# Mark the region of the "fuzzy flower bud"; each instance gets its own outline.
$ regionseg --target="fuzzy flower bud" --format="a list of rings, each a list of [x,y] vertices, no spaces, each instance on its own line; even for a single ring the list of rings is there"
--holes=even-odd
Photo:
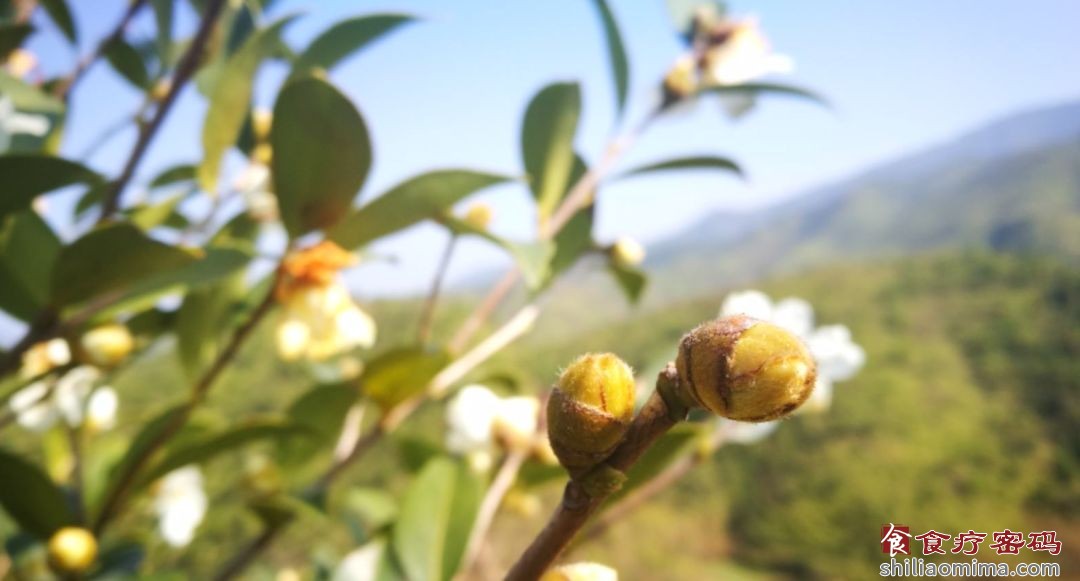
[[[691,95],[697,91],[698,79],[697,64],[692,55],[684,55],[677,60],[664,78],[663,83],[664,102],[668,104],[680,101]]]
[[[615,263],[625,267],[632,267],[640,265],[644,261],[645,255],[645,249],[640,243],[633,239],[628,237],[621,237],[610,248],[611,256]]]
[[[493,218],[493,210],[488,204],[482,203],[475,203],[466,210],[463,220],[471,226],[479,230],[486,230],[490,224]]]
[[[87,529],[75,527],[64,527],[55,532],[48,542],[48,555],[49,561],[53,568],[59,572],[66,574],[79,574],[90,568],[97,556],[98,548],[94,537]]]
[[[252,113],[252,131],[257,141],[263,142],[268,141],[272,124],[273,116],[271,111],[264,108],[256,108]]]
[[[806,346],[794,335],[778,326],[738,314],[702,324],[683,338],[676,363],[680,385],[687,397],[720,416],[739,421],[758,422],[772,420],[790,413],[809,397],[814,387],[816,372],[814,360]]]
[[[632,372],[628,365],[612,353],[590,354],[579,357],[564,370],[549,400],[547,412],[549,436],[553,450],[563,465],[570,469],[589,467],[604,459],[621,441],[631,421],[634,409],[635,387]]]
[[[618,581],[617,571],[610,567],[601,564],[588,562],[580,562],[557,567],[548,571],[541,577],[541,581]]]
[[[130,353],[134,346],[134,340],[129,330],[125,326],[118,324],[108,324],[93,329],[83,335],[80,342],[83,351],[90,363],[100,367],[112,367],[122,362]]]
[[[171,79],[166,78],[160,80],[153,85],[150,92],[150,96],[152,100],[159,103],[164,101],[172,90],[172,84]]]

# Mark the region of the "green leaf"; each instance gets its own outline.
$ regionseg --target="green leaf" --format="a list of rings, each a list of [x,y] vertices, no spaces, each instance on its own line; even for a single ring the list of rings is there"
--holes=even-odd
[[[354,248],[408,227],[424,220],[440,217],[460,200],[484,188],[507,181],[508,177],[466,170],[437,170],[409,179],[355,211],[329,233],[330,238],[347,248]]]
[[[186,196],[184,192],[167,197],[160,202],[141,204],[124,211],[130,221],[144,231],[148,231],[163,225],[170,224],[184,226],[187,222],[183,215],[178,213],[177,208]]]
[[[681,38],[689,45],[693,39],[692,34],[693,20],[698,10],[708,7],[714,8],[718,15],[723,15],[726,11],[724,3],[716,0],[668,0],[666,2],[671,23]]]
[[[43,540],[47,540],[58,529],[73,522],[73,518],[63,493],[42,470],[32,463],[23,458],[0,448],[0,472],[3,476],[0,480],[0,504],[21,529]]]
[[[28,24],[0,23],[0,62],[5,61],[12,52],[21,46],[26,39],[34,32],[34,27]]]
[[[76,184],[94,184],[103,179],[98,174],[78,163],[57,157],[35,154],[11,154],[0,156],[0,173],[3,177],[3,193],[0,197],[0,218],[14,212],[29,208],[34,198],[57,189]]]
[[[188,181],[192,181],[196,179],[197,168],[191,164],[180,164],[168,168],[159,173],[148,185],[151,189]]]
[[[615,176],[612,180],[617,180],[639,175],[661,171],[691,169],[689,170],[704,169],[711,169],[732,172],[741,178],[745,176],[740,166],[728,158],[704,155],[706,156],[692,156],[673,159],[637,167]]]
[[[352,530],[355,541],[359,544],[367,543],[371,540],[376,532],[394,522],[398,514],[398,507],[395,498],[386,490],[378,488],[358,488],[347,489],[341,502],[341,510],[345,520]]]
[[[107,292],[123,292],[152,276],[179,269],[197,260],[191,252],[159,242],[148,237],[135,226],[127,223],[116,223],[97,228],[61,250],[52,273],[52,303],[58,306],[64,306],[88,300]]]
[[[339,22],[316,37],[298,57],[293,66],[292,75],[297,76],[305,75],[316,69],[329,70],[352,53],[362,49],[403,25],[414,21],[414,17],[406,14],[373,14],[350,19]]]
[[[609,269],[630,303],[635,304],[639,301],[644,290],[647,284],[647,275],[641,270],[632,266],[618,264],[614,261],[609,261]]]
[[[459,564],[480,502],[481,487],[466,467],[443,457],[430,461],[409,487],[402,502],[399,517],[392,534],[392,547],[406,577],[412,581],[450,580]]]
[[[27,210],[7,217],[0,225],[0,279],[5,281],[0,287],[0,309],[22,321],[29,321],[46,306],[49,297],[51,270],[61,247],[60,240],[43,219],[35,211]]]
[[[601,18],[608,50],[608,55],[615,87],[616,109],[616,117],[620,117],[625,107],[629,86],[629,70],[628,59],[618,25],[606,0],[592,0]]]
[[[361,379],[363,393],[381,406],[383,410],[387,410],[423,391],[431,379],[449,363],[449,356],[443,351],[430,351],[417,347],[405,347],[391,350],[375,358],[369,362]]]
[[[555,252],[551,265],[551,280],[560,275],[576,263],[578,259],[586,253],[596,248],[593,238],[593,229],[595,209],[595,204],[590,204],[586,207],[579,209],[554,237]],[[581,156],[575,154],[575,164],[567,185],[568,188],[582,178],[588,170],[587,166]]]
[[[27,112],[58,115],[63,114],[66,108],[63,102],[37,86],[29,84],[11,75],[5,71],[0,70],[0,93],[10,100],[17,110]]]
[[[122,39],[116,37],[105,47],[104,54],[106,59],[116,72],[135,87],[141,89],[146,89],[150,83],[150,77],[142,56],[133,46]]]
[[[770,83],[745,83],[736,85],[711,87],[704,90],[705,93],[718,95],[749,96],[755,99],[759,96],[768,95],[787,96],[805,99],[831,109],[831,104],[823,97],[809,90],[794,86]]]
[[[75,23],[65,0],[41,0],[42,5],[49,16],[69,41],[71,44],[78,44],[78,36]]]
[[[286,414],[294,424],[302,426],[310,431],[312,437],[301,439],[287,439],[278,443],[279,456],[283,463],[298,465],[317,457],[320,450],[333,443],[339,434],[345,419],[351,407],[358,400],[359,392],[357,386],[351,384],[317,385],[294,401],[289,407]]]
[[[650,480],[691,448],[693,444],[702,434],[702,425],[685,423],[674,427],[656,441],[634,465],[627,471],[627,479],[622,488],[610,497],[606,504],[610,505]]]
[[[172,41],[174,10],[174,0],[149,0],[155,17],[157,51],[161,69],[165,70],[172,65]]]
[[[271,164],[275,190],[284,223],[291,237],[295,238],[315,229],[328,229],[344,217],[366,178],[372,162],[372,152],[367,128],[359,112],[347,98],[325,80],[306,78],[288,83],[278,96],[274,109],[274,121],[271,131],[271,142],[274,153]]]
[[[556,83],[546,87],[537,94],[528,105],[523,124],[521,138],[523,162],[530,179],[530,188],[537,203],[539,215],[543,218],[549,217],[560,201],[567,189],[568,179],[574,167],[573,141],[576,133],[581,106],[580,86],[576,83]]]
[[[202,131],[203,159],[198,168],[198,181],[203,191],[215,192],[222,156],[235,143],[245,121],[250,104],[256,73],[261,63],[275,53],[282,42],[281,35],[283,28],[293,21],[295,17],[286,17],[252,35],[225,63],[218,81],[213,85],[212,92],[208,96],[209,106]]]
[[[261,440],[306,437],[308,431],[302,427],[288,422],[264,421],[253,422],[203,437],[179,447],[170,450],[141,478],[141,485],[145,486],[173,471],[188,465],[204,463],[222,454]]]
[[[245,288],[243,272],[236,272],[218,283],[186,293],[182,304],[177,313],[176,322],[177,352],[182,366],[188,378],[193,380],[200,376],[218,355],[231,321],[241,303]]]
[[[504,248],[513,258],[518,266],[527,285],[532,289],[539,289],[548,281],[551,271],[551,264],[555,251],[555,244],[549,241],[525,242],[517,242],[504,239],[493,234],[485,229],[479,229],[466,222],[451,215],[446,215],[440,221],[457,235],[471,235],[480,237]]]
[[[175,429],[186,421],[189,412],[187,404],[178,404],[164,410],[143,425],[132,440],[124,454],[109,471],[108,482],[105,487],[101,498],[108,498],[120,484],[120,480],[146,452],[148,448],[169,431]]]

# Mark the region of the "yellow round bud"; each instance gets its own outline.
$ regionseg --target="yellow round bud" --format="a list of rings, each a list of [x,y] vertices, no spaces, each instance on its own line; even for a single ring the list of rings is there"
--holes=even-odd
[[[493,215],[493,210],[488,204],[482,203],[477,203],[470,206],[466,211],[463,220],[471,226],[479,230],[486,230],[492,221]]]
[[[663,80],[664,101],[669,104],[683,99],[694,93],[697,89],[697,63],[692,55],[684,55],[678,59],[669,71]]]
[[[122,362],[131,352],[134,346],[134,339],[127,327],[119,324],[108,324],[92,329],[83,335],[80,342],[83,351],[90,363],[102,367],[112,367]]]
[[[564,467],[570,469],[587,468],[606,458],[621,441],[632,419],[635,400],[635,385],[631,368],[614,354],[584,354],[564,370],[548,402],[547,414],[549,438],[552,448]]]
[[[626,267],[632,267],[640,265],[644,260],[646,252],[643,246],[637,241],[627,237],[621,237],[610,248],[611,257],[617,264]]]
[[[258,108],[253,110],[252,115],[252,129],[255,139],[260,142],[265,141],[269,138],[273,117],[272,111],[262,108]]]
[[[171,79],[163,78],[154,84],[150,92],[150,96],[152,100],[159,103],[164,101],[172,90],[172,84]]]
[[[252,148],[250,157],[251,157],[252,162],[266,166],[268,166],[272,160],[273,154],[272,146],[268,143],[260,143]]]
[[[617,571],[607,566],[601,564],[588,562],[580,562],[557,567],[548,571],[541,577],[541,581],[618,581]]]
[[[98,549],[96,541],[91,532],[83,528],[75,527],[64,527],[55,532],[48,542],[48,555],[51,566],[60,573],[75,574],[84,572],[90,568],[96,558]]]
[[[772,420],[790,413],[809,397],[814,387],[816,371],[813,357],[799,338],[778,326],[742,315],[737,315],[702,324],[683,338],[676,363],[680,387],[689,398],[720,416],[739,421],[760,422]]]

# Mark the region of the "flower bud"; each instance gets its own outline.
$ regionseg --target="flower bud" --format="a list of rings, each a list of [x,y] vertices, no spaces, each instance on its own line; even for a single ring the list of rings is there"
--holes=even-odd
[[[51,566],[59,572],[69,574],[79,574],[90,568],[96,558],[98,547],[94,537],[87,529],[75,527],[64,527],[55,532],[48,542],[48,555]]]
[[[635,397],[635,386],[631,370],[627,364],[613,354],[588,354],[580,357],[564,370],[549,400],[547,412],[549,437],[553,449],[563,466],[572,469],[589,467],[604,459],[621,441],[632,419]]]
[[[269,166],[272,160],[273,154],[272,146],[268,143],[259,143],[252,148],[250,157],[253,163],[264,166]]]
[[[694,93],[697,89],[697,64],[692,55],[684,55],[677,60],[665,77],[663,82],[664,104],[670,104],[680,101]]]
[[[164,101],[168,96],[172,89],[172,84],[171,79],[165,78],[155,83],[151,89],[150,96],[152,100],[159,103]]]
[[[261,142],[265,142],[269,137],[272,124],[273,116],[272,112],[263,108],[255,108],[252,113],[252,131],[257,141]]]
[[[557,567],[548,571],[541,577],[541,581],[618,581],[617,571],[607,566],[596,563],[586,562],[580,562]]]
[[[643,261],[645,257],[645,250],[643,246],[635,240],[628,237],[621,237],[610,248],[611,257],[618,265],[626,267],[632,267],[640,265]]]
[[[760,422],[775,419],[790,413],[809,397],[814,387],[816,372],[814,360],[806,346],[794,335],[778,326],[741,315],[737,315],[701,324],[682,339],[676,364],[680,386],[687,397],[720,416],[739,421]]]
[[[80,342],[83,351],[90,363],[100,367],[112,367],[122,362],[130,353],[134,346],[134,340],[129,330],[124,325],[116,324],[108,324],[92,329],[83,335]]]
[[[469,207],[464,215],[463,220],[471,226],[479,230],[487,230],[493,217],[493,210],[488,204],[482,203],[476,203]]]

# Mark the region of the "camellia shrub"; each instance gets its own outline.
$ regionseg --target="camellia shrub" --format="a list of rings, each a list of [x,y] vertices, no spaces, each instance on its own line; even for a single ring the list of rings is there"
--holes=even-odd
[[[373,164],[373,140],[361,111],[334,83],[335,65],[385,36],[416,26],[410,14],[365,14],[336,23],[303,46],[290,46],[282,33],[303,16],[274,17],[272,1],[131,0],[115,27],[62,76],[48,78],[24,43],[35,35],[60,35],[78,48],[81,30],[64,0],[6,0],[0,8],[0,307],[22,334],[0,354],[0,531],[6,534],[0,577],[102,579],[192,573],[177,555],[198,554],[201,528],[213,508],[242,507],[256,524],[254,536],[213,547],[215,580],[233,578],[272,554],[289,528],[301,526],[351,543],[329,559],[309,534],[289,541],[290,566],[278,578],[429,580],[507,575],[509,579],[613,579],[617,573],[601,564],[558,562],[572,538],[586,540],[684,474],[722,444],[756,442],[796,409],[827,409],[833,386],[862,366],[863,354],[842,325],[815,328],[811,306],[794,298],[775,303],[754,290],[730,296],[718,318],[687,332],[672,360],[641,393],[633,371],[615,354],[585,354],[568,364],[547,394],[509,395],[477,381],[483,364],[532,328],[551,283],[587,255],[599,255],[630,301],[636,301],[646,285],[641,244],[625,237],[604,245],[593,238],[597,194],[609,183],[656,172],[696,169],[740,172],[733,160],[707,153],[677,156],[626,169],[619,162],[636,140],[681,108],[702,100],[732,118],[748,114],[764,96],[819,99],[805,90],[760,79],[792,68],[789,58],[773,53],[755,20],[732,17],[719,3],[679,3],[671,12],[685,51],[650,92],[651,106],[641,119],[625,119],[631,71],[615,16],[606,0],[591,0],[606,50],[618,115],[610,145],[597,153],[574,149],[582,105],[578,82],[551,83],[531,97],[520,125],[522,166],[497,173],[448,168],[424,173],[356,203]],[[416,329],[388,342],[345,283],[344,272],[369,259],[369,245],[421,222],[434,222],[452,234],[429,295],[417,304]],[[67,110],[89,68],[105,62],[144,98],[122,128],[135,128],[134,144],[117,146],[107,133],[95,144],[124,154],[118,173],[105,175],[82,160],[61,156]],[[289,405],[213,422],[213,392],[242,350],[261,345],[258,362],[272,359],[311,378]],[[441,284],[458,238],[478,238],[506,251],[515,264],[445,339],[435,332]],[[568,479],[560,505],[512,567],[494,574],[480,566],[492,520],[524,483]],[[369,452],[426,408],[444,406],[446,436],[411,473],[381,479],[404,487],[358,488],[341,476],[371,469]],[[199,158],[166,169],[145,182],[137,176],[180,94],[197,92],[206,102]],[[153,406],[117,416],[129,396],[109,385],[139,358],[175,357],[188,389],[182,393],[154,393]],[[483,189],[513,181],[531,194],[537,219],[535,240],[508,240],[492,232],[493,211],[467,199]],[[253,106],[253,85],[269,63],[288,68],[270,111]],[[133,35],[129,23],[153,15],[154,35]],[[248,458],[239,469],[212,471],[216,458]],[[204,480],[210,473],[228,491],[211,496]],[[504,319],[499,307],[525,297]],[[273,342],[249,341],[265,330]],[[62,237],[54,225],[72,225]]]

